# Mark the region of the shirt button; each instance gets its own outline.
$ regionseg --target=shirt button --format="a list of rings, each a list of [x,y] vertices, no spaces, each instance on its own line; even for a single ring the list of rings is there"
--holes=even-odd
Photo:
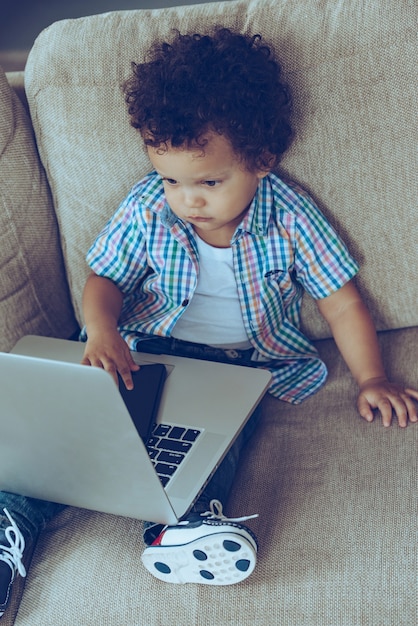
[[[183,299],[182,306],[185,307],[189,304],[189,300],[188,299],[185,299],[184,301]]]

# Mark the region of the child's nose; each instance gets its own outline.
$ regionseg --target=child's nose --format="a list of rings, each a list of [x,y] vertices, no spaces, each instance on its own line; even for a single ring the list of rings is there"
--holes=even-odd
[[[191,190],[187,191],[186,189],[184,199],[185,205],[189,208],[200,208],[204,206],[204,200],[201,194],[194,190]]]

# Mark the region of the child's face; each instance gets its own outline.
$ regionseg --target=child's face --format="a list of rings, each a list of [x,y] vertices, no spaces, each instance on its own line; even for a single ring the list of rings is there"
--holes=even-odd
[[[198,235],[209,244],[218,247],[229,247],[232,236],[249,207],[254,196],[260,179],[266,175],[267,171],[253,172],[248,171],[235,155],[229,142],[221,135],[212,133],[205,136],[208,141],[203,150],[199,147],[187,148],[174,148],[169,144],[166,150],[148,147],[148,154],[154,168],[162,177],[167,201],[173,212],[182,220],[191,224]]]

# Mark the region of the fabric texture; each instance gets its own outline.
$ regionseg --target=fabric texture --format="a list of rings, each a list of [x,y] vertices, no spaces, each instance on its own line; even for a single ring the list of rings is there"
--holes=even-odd
[[[31,333],[68,337],[76,330],[76,324],[70,304],[56,222],[45,174],[39,162],[30,121],[21,102],[11,89],[4,73],[0,67],[0,283],[0,315],[1,323],[0,350],[9,351],[22,335]]]
[[[362,268],[358,282],[380,330],[418,324],[417,304],[418,286],[408,252],[415,249],[418,214],[416,210],[416,151],[415,122],[416,82],[412,80],[416,67],[416,3],[412,0],[387,0],[377,3],[305,0],[296,3],[283,0],[253,0],[210,4],[151,11],[115,12],[57,23],[44,31],[35,42],[26,67],[26,88],[39,149],[51,185],[65,251],[65,260],[78,319],[81,323],[81,294],[88,270],[83,257],[94,236],[113,213],[134,183],[151,169],[138,132],[131,128],[120,86],[129,75],[131,60],[141,61],[154,38],[169,39],[171,30],[202,31],[218,23],[252,33],[260,33],[274,45],[293,95],[296,139],[282,162],[281,171],[307,189],[342,236]],[[310,335],[316,338],[330,336],[329,329],[307,297],[303,319]],[[381,207],[389,207],[382,220]]]

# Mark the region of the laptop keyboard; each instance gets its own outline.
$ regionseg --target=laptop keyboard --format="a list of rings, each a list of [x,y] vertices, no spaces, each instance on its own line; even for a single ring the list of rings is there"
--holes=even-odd
[[[151,460],[163,486],[165,487],[173,476],[184,459],[198,438],[202,431],[198,429],[193,429],[167,424],[156,424],[147,443],[147,449]]]

